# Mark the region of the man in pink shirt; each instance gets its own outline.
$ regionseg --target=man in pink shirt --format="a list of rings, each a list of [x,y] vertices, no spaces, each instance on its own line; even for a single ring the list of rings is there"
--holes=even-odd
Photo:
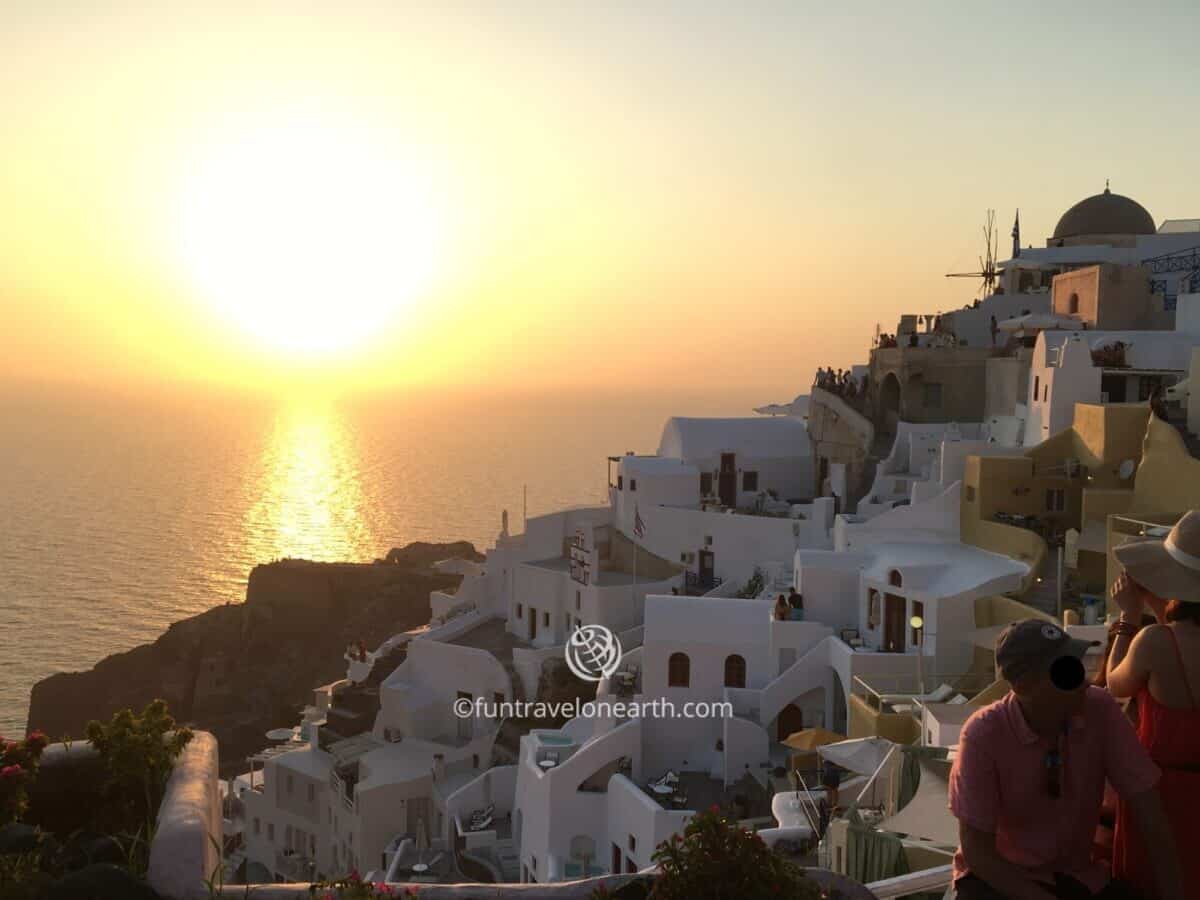
[[[1090,860],[1106,780],[1132,806],[1156,867],[1159,900],[1183,900],[1173,839],[1157,791],[1159,775],[1119,706],[1105,690],[1087,685],[1081,657],[1094,643],[1073,639],[1053,623],[1031,619],[1009,625],[996,641],[998,673],[1012,685],[1006,697],[976,711],[963,727],[949,785],[949,807],[960,823],[960,845],[954,859],[953,876],[959,900],[1084,900],[1088,898],[1119,899],[1135,897],[1125,885],[1112,881],[1106,868]]]

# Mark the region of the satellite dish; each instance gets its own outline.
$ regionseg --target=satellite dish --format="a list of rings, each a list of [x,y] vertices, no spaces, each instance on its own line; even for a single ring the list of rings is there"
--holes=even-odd
[[[1125,459],[1120,465],[1118,471],[1119,477],[1123,480],[1127,480],[1133,476],[1135,469],[1135,461],[1132,459]]]

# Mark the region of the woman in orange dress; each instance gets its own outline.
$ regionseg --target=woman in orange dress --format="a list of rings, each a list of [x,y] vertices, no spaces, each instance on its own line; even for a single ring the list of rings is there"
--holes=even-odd
[[[1114,555],[1125,570],[1112,587],[1112,599],[1121,610],[1108,671],[1108,688],[1115,696],[1137,698],[1139,738],[1163,773],[1159,789],[1179,850],[1184,889],[1189,900],[1200,900],[1200,855],[1193,849],[1200,845],[1200,511],[1191,511],[1177,523],[1165,540],[1130,543],[1115,547]],[[1153,877],[1138,830],[1124,804],[1118,806],[1113,848],[1113,875],[1141,889],[1146,897],[1155,897]],[[1141,628],[1141,616],[1148,607],[1160,623]]]

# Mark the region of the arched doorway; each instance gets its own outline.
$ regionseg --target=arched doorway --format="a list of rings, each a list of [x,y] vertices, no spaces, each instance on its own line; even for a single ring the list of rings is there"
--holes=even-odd
[[[894,373],[890,373],[884,377],[879,390],[879,417],[881,428],[890,433],[894,433],[900,419],[901,405],[901,386],[898,378]]]
[[[804,728],[802,712],[797,705],[790,703],[780,711],[777,720],[777,740],[782,741],[792,734]]]

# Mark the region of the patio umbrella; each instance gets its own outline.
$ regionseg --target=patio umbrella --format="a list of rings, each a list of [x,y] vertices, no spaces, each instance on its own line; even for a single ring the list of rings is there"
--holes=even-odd
[[[959,824],[947,807],[948,782],[950,765],[947,761],[928,758],[919,758],[920,778],[916,793],[898,813],[879,823],[878,827],[884,831],[905,834],[949,846],[957,845],[959,837]]]
[[[892,741],[882,738],[863,738],[843,741],[822,746],[817,750],[820,756],[856,774],[867,776],[874,774],[894,745]]]
[[[846,740],[846,736],[822,728],[818,727],[794,732],[781,742],[793,750],[808,751],[814,751],[817,747]]]

